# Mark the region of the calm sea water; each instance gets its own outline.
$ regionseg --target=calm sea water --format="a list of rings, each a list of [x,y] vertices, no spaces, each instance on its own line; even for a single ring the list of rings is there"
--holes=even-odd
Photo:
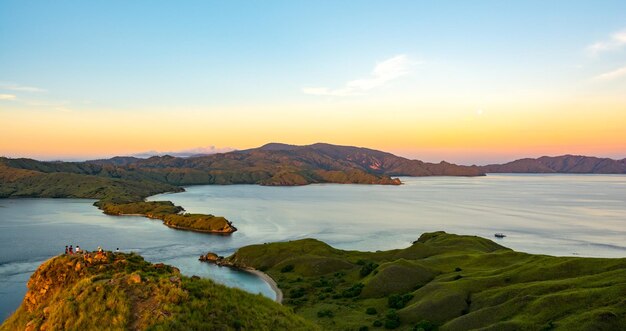
[[[495,240],[504,245],[525,252],[567,256],[626,257],[626,176],[612,175],[491,175],[477,178],[449,177],[402,178],[403,186],[346,185],[323,184],[298,187],[267,187],[248,185],[187,187],[187,192],[154,196],[148,200],[170,200],[191,212],[208,213],[226,216],[240,230],[227,237],[172,230],[155,221],[139,217],[112,217],[101,214],[89,201],[81,200],[18,199],[0,200],[0,315],[5,317],[20,304],[29,276],[42,261],[62,251],[66,243],[78,244],[90,250],[100,245],[108,248],[137,251],[152,262],[163,262],[177,266],[185,273],[209,277],[226,284],[273,297],[274,293],[264,282],[252,275],[199,263],[196,258],[202,253],[212,251],[226,255],[245,245],[312,237],[344,249],[378,250],[406,247],[423,232],[442,230],[453,233],[478,235]],[[508,236],[503,239],[493,239],[494,232],[503,232]]]

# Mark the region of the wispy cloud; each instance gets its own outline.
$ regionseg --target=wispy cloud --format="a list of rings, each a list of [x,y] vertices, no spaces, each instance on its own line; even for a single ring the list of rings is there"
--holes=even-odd
[[[312,95],[333,96],[346,96],[361,95],[368,91],[386,84],[391,81],[401,77],[409,73],[412,67],[415,63],[410,60],[408,56],[401,54],[385,60],[376,64],[368,78],[357,79],[347,82],[343,87],[334,89],[326,87],[305,87],[301,89],[303,93]]]
[[[626,30],[621,30],[623,31],[616,32],[611,35],[609,39],[597,42],[592,44],[587,47],[587,51],[592,55],[596,55],[600,53],[619,49],[626,45]]]
[[[11,94],[0,94],[0,100],[15,100],[16,98],[16,96]]]
[[[1,82],[3,83],[0,83],[0,89],[13,91],[20,92],[47,92],[47,90],[41,88],[29,86],[26,86],[18,84],[5,82]]]
[[[155,150],[139,153],[133,154],[132,156],[143,158],[154,156],[160,156],[167,155],[179,157],[188,157],[200,155],[214,154],[219,153],[224,153],[234,151],[235,149],[229,147],[219,148],[215,146],[207,146],[205,147],[199,147],[188,149],[181,150],[177,151],[161,152]]]
[[[604,81],[611,80],[626,76],[626,66],[612,71],[601,74],[593,78],[593,80],[600,81]]]

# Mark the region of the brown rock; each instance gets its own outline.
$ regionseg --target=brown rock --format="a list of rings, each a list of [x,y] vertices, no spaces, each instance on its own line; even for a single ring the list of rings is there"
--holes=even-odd
[[[200,258],[201,261],[212,262],[216,262],[219,258],[219,256],[217,254],[210,252],[205,255],[202,255]]]
[[[132,284],[137,284],[142,282],[141,277],[139,274],[134,273],[130,275],[128,279],[128,282]]]
[[[169,278],[170,282],[178,284],[180,284],[181,280],[180,277],[176,276],[173,276]]]

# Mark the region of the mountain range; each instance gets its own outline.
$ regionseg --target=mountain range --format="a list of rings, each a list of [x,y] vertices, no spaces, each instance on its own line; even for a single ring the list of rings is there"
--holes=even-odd
[[[110,200],[114,197],[117,202],[133,202],[156,193],[180,190],[180,186],[206,184],[254,184],[280,186],[303,185],[315,183],[339,183],[401,185],[398,176],[481,176],[487,173],[581,173],[626,174],[626,160],[567,155],[554,157],[545,156],[535,159],[522,159],[504,164],[495,164],[484,166],[468,166],[452,164],[447,162],[431,163],[409,159],[373,149],[320,143],[302,146],[271,143],[257,148],[191,157],[155,156],[145,159],[130,156],[80,162],[46,162],[23,158],[15,159],[0,157],[0,197],[21,196],[44,197],[77,197]]]
[[[603,158],[575,155],[564,155],[554,157],[544,156],[536,159],[528,158],[521,159],[503,164],[493,164],[480,167],[485,173],[564,173],[587,174],[626,174],[626,159],[616,160],[608,158]]]

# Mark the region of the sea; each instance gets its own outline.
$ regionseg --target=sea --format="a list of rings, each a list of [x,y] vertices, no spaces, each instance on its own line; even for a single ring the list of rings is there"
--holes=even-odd
[[[409,247],[423,232],[444,231],[451,233],[481,236],[518,251],[559,256],[608,257],[626,257],[626,175],[514,174],[490,174],[480,177],[401,177],[403,184],[399,186],[337,184],[320,184],[292,187],[272,187],[252,185],[207,185],[186,187],[184,192],[151,196],[148,201],[168,200],[185,208],[187,212],[212,214],[227,217],[239,230],[230,236],[215,235],[170,229],[157,220],[134,216],[107,216],[93,206],[94,200],[80,199],[0,199],[0,320],[7,318],[20,304],[27,289],[26,285],[30,276],[42,262],[63,252],[65,245],[79,245],[82,249],[95,250],[99,245],[105,249],[139,253],[153,263],[161,262],[178,267],[184,274],[211,278],[216,282],[273,298],[275,294],[269,285],[256,275],[199,262],[197,257],[209,251],[226,256],[245,245],[315,237],[337,248],[373,251]],[[495,238],[494,233],[503,233],[507,237]]]

